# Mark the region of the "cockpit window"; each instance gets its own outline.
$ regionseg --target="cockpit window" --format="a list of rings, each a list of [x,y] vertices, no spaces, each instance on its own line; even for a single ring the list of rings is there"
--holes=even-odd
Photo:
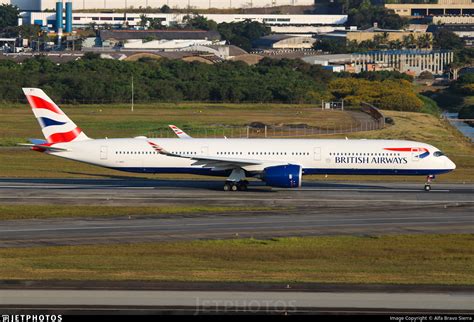
[[[444,156],[445,154],[441,151],[437,151],[432,154],[436,157]]]

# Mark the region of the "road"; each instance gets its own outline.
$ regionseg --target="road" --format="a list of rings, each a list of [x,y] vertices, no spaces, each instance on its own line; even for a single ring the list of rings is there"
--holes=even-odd
[[[95,218],[18,220],[0,221],[0,247],[9,247],[157,241],[247,237],[309,236],[342,234],[359,235],[403,233],[474,233],[474,185],[451,184],[447,185],[436,185],[431,192],[424,192],[420,184],[353,183],[349,184],[310,182],[298,190],[271,189],[257,184],[246,192],[222,192],[220,181],[189,181],[66,179],[0,179],[0,204],[45,204],[128,205],[198,205],[268,207],[267,211],[224,213],[203,213]]]

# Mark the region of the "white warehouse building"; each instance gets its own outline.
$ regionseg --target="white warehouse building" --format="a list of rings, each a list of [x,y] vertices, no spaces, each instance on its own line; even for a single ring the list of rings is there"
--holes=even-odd
[[[275,15],[269,14],[265,15],[241,14],[203,14],[203,16],[218,23],[227,22],[241,22],[246,20],[257,21],[272,27],[285,27],[294,26],[298,27],[305,26],[335,26],[344,24],[347,20],[347,15]],[[86,27],[92,23],[98,26],[109,25],[117,27],[125,24],[129,27],[134,27],[139,26],[142,13],[99,13],[73,12],[72,17],[72,24],[73,28],[77,28]],[[23,24],[39,24],[53,28],[56,16],[56,12],[26,12],[22,14]],[[143,13],[148,18],[160,19],[163,25],[169,26],[182,23],[186,14]]]
[[[99,9],[134,9],[151,7],[158,8],[167,5],[172,8],[181,9],[189,8],[196,9],[208,9],[212,8],[225,9],[229,9],[271,7],[287,5],[295,6],[310,5],[314,5],[315,0],[67,0],[73,3],[73,8],[76,10]],[[55,9],[57,0],[0,0],[0,4],[12,4],[18,6],[21,10],[32,11],[39,11]]]

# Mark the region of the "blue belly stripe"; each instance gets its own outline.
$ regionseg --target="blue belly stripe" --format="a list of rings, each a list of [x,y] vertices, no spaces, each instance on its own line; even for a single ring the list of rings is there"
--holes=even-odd
[[[448,169],[332,169],[310,168],[305,168],[303,171],[303,175],[325,174],[342,175],[419,175],[421,176],[442,174],[453,171]],[[141,173],[164,173],[187,174],[191,174],[213,176],[229,176],[232,170],[218,171],[214,171],[210,168],[202,168],[186,167],[182,168],[166,167],[112,167],[112,169],[128,172]]]

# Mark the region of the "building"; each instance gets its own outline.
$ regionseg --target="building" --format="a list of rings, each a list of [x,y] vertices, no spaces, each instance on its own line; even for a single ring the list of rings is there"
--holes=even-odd
[[[428,35],[432,38],[432,33],[420,30],[394,30],[382,29],[374,27],[366,30],[338,30],[328,33],[324,33],[318,36],[318,38],[323,39],[331,39],[344,41],[355,41],[358,43],[365,41],[373,41],[376,36],[382,36],[386,37],[386,42],[395,41],[403,41],[405,37],[413,35],[414,39]]]
[[[450,0],[418,1],[413,1],[413,3],[386,3],[389,2],[406,2],[399,0],[386,1],[385,8],[393,10],[397,14],[401,16],[408,16],[419,17],[445,15],[474,15],[474,2],[471,0]]]
[[[302,58],[302,60],[310,64],[321,65],[323,66],[336,65],[346,64],[351,62],[351,54],[330,54],[328,55],[316,55]]]
[[[91,0],[69,0],[77,10],[98,9],[135,9],[151,7],[159,8],[167,4],[170,8],[181,9],[209,9],[213,8],[222,9],[259,8],[281,6],[303,6],[314,5],[314,0],[105,0],[101,1]],[[17,5],[21,10],[40,11],[55,9],[56,0],[0,0],[0,4],[4,3]]]
[[[435,50],[387,50],[383,51],[372,51],[364,53],[353,53],[351,56],[351,61],[354,65],[354,72],[381,70],[394,70],[416,76],[420,75],[422,72],[427,71],[434,75],[439,75],[443,74],[445,70],[454,59],[454,55],[452,51]]]
[[[444,16],[432,16],[431,19],[432,24],[438,25],[447,24],[451,25],[452,24],[459,24],[461,25],[474,24],[474,15],[448,15]]]
[[[220,34],[216,31],[198,30],[100,30],[99,35],[102,41],[109,40],[120,41],[134,39],[136,39],[175,40],[173,39],[188,40],[196,39],[201,40],[219,41],[221,38]]]
[[[253,47],[261,49],[289,49],[293,50],[302,49],[310,49],[316,41],[314,38],[305,36],[296,36],[280,34],[274,34],[272,35],[264,36],[257,40],[253,43]]]
[[[176,50],[194,46],[217,45],[224,45],[225,43],[220,41],[221,38],[219,33],[215,31],[193,30],[101,30],[99,35],[101,47],[119,47],[123,49],[134,50],[142,49],[145,50]]]
[[[318,55],[302,58],[307,63],[325,66],[325,68],[336,72],[344,71],[354,73],[359,73],[365,71],[380,71],[385,70],[402,72],[414,76],[419,76],[422,72],[427,71],[435,75],[441,75],[454,58],[453,52],[449,51],[415,50],[384,50],[382,51],[372,51],[363,53],[325,55]]]
[[[279,31],[282,32],[281,28],[288,28],[292,27],[296,28],[303,27],[328,26],[339,26],[344,24],[347,20],[347,15],[280,15],[270,14],[266,15],[224,14],[203,14],[205,18],[221,23],[241,22],[247,20],[264,23],[272,28],[280,28]],[[87,27],[92,25],[101,26],[110,26],[116,28],[124,26],[131,28],[139,28],[143,15],[150,19],[159,19],[164,26],[171,26],[183,24],[183,19],[188,14],[136,13],[98,13],[72,12],[72,28],[74,29]],[[38,24],[51,29],[56,29],[56,12],[24,12],[22,15],[23,24]]]
[[[302,58],[302,60],[310,64],[321,65],[325,69],[334,72],[350,71],[351,59],[351,54],[332,54],[328,55],[318,55],[307,57]]]

